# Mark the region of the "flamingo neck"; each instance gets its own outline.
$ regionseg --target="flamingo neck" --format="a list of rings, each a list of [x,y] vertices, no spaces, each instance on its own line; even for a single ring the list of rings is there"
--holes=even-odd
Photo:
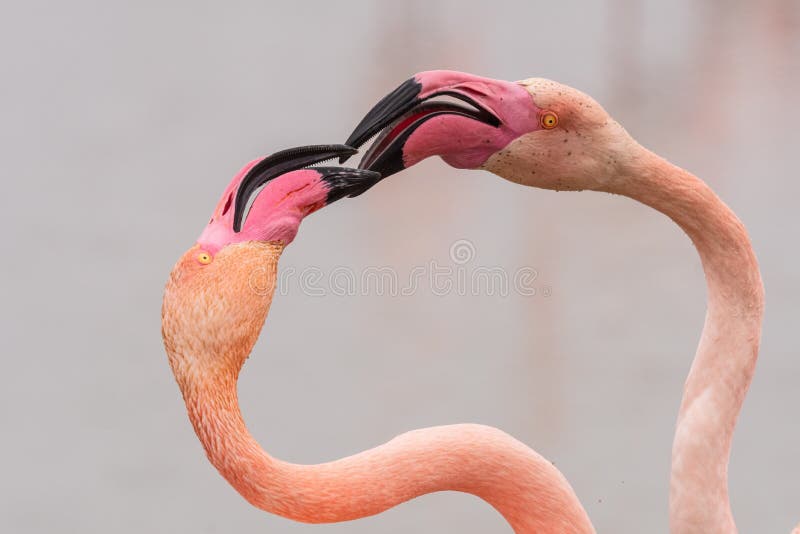
[[[210,461],[237,491],[253,505],[269,512],[302,522],[323,523],[351,520],[379,513],[415,497],[434,492],[450,490],[474,494],[495,507],[518,534],[553,532],[593,533],[594,529],[568,482],[551,463],[517,440],[492,427],[468,424],[433,427],[405,433],[378,447],[328,463],[313,465],[290,464],[273,458],[262,449],[246,428],[238,407],[235,376],[229,376],[199,387],[190,386],[184,393],[190,419]]]
[[[415,497],[437,491],[452,490],[470,493],[482,498],[498,510],[518,534],[541,532],[591,533],[595,531],[568,482],[551,463],[520,442],[494,428],[478,425],[457,425],[428,428],[405,433],[380,446],[343,459],[316,465],[295,465],[273,458],[262,449],[245,426],[238,403],[237,386],[238,372],[254,344],[269,307],[271,294],[254,297],[252,292],[228,296],[221,301],[231,303],[230,309],[201,306],[215,315],[206,317],[186,316],[185,309],[198,310],[196,293],[177,294],[180,290],[168,287],[165,303],[164,333],[171,364],[186,404],[190,419],[211,463],[245,499],[257,507],[297,521],[323,523],[350,520],[376,514]],[[210,342],[190,330],[196,323],[218,324],[220,316],[234,316],[236,326],[214,326],[210,332],[245,332],[232,347],[215,338]],[[224,288],[249,286],[237,283],[235,273],[222,277]],[[206,294],[209,303],[221,302],[205,286],[191,290]],[[244,262],[230,262],[230,270],[239,269]]]
[[[753,375],[758,353],[763,312],[763,288],[756,258],[743,224],[703,181],[641,147],[631,159],[625,177],[626,189],[620,192],[665,213],[688,234],[700,255],[707,283],[707,314],[696,355],[685,383],[673,444],[670,492],[670,523],[672,533],[735,532],[736,528],[729,505],[727,471],[734,428]]]

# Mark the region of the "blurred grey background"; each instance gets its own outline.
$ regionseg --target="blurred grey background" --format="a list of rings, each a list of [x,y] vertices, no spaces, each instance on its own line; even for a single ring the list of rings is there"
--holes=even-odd
[[[248,160],[287,146],[342,141],[374,101],[419,70],[449,68],[510,80],[534,76],[550,77],[589,92],[642,143],[707,180],[746,223],[758,252],[767,291],[767,312],[758,370],[735,436],[730,471],[731,504],[742,532],[788,532],[800,518],[800,444],[797,331],[800,181],[797,170],[800,114],[800,4],[796,0],[734,1],[477,2],[395,2],[4,2],[0,8],[2,203],[4,234],[0,392],[0,531],[8,533],[351,532],[511,532],[499,515],[476,498],[460,494],[427,495],[374,518],[320,527],[293,523],[252,508],[212,469],[193,433],[160,342],[160,307],[163,285],[174,262],[199,234],[228,180]],[[558,193],[522,188],[483,172],[455,172],[436,158],[378,185],[364,197],[340,202],[309,218],[282,260],[284,269],[389,266],[402,275],[433,260],[447,266],[451,244],[466,238],[476,251],[467,267],[536,268],[537,295],[436,295],[424,287],[410,295],[311,296],[293,287],[276,298],[264,332],[240,383],[245,420],[269,453],[294,462],[322,462],[367,449],[415,427],[476,421],[504,429],[551,459],[568,477],[601,533],[666,532],[670,446],[681,390],[703,322],[705,294],[702,272],[692,244],[667,218],[627,199],[591,193]]]

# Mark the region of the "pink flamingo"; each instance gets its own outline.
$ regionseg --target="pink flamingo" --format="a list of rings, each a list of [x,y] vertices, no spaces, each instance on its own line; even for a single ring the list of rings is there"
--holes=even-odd
[[[347,142],[357,148],[376,134],[380,134],[362,160],[361,166],[388,176],[435,154],[456,168],[484,169],[519,184],[555,190],[592,190],[625,195],[650,206],[670,217],[689,235],[700,255],[708,285],[708,310],[700,343],[685,386],[673,441],[670,495],[670,523],[672,533],[736,532],[729,503],[727,473],[731,442],[736,421],[753,375],[758,352],[763,311],[763,289],[759,269],[746,230],[737,217],[704,182],[641,146],[590,97],[572,88],[548,80],[534,78],[514,83],[449,71],[420,72],[381,100],[363,119]]]
[[[568,482],[552,464],[520,442],[495,428],[469,424],[427,428],[403,434],[383,445],[337,461],[316,465],[296,465],[277,460],[264,451],[247,430],[239,409],[236,386],[241,367],[252,350],[267,315],[275,285],[278,259],[284,247],[293,240],[303,217],[341,197],[358,195],[380,179],[376,172],[355,169],[303,167],[334,157],[347,157],[356,151],[343,145],[292,149],[249,164],[235,177],[222,196],[209,223],[195,245],[179,259],[167,282],[162,309],[162,333],[169,361],[187,407],[189,417],[211,463],[245,499],[261,509],[299,521],[316,523],[342,521],[373,515],[419,495],[444,490],[466,491],[486,500],[500,512],[518,533],[591,533],[595,531]]]

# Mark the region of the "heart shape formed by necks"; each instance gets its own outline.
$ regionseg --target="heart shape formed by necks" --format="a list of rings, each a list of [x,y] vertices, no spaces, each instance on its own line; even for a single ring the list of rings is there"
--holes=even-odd
[[[376,514],[422,494],[450,490],[472,493],[492,504],[520,534],[563,532],[585,534],[595,532],[569,483],[550,462],[512,437],[496,429],[480,425],[457,425],[428,428],[402,434],[385,444],[349,457],[319,465],[298,465],[277,460],[264,451],[248,431],[238,406],[237,383],[239,373],[261,332],[275,289],[279,257],[283,249],[294,237],[302,217],[343,196],[356,196],[378,181],[377,172],[358,170],[295,169],[270,178],[269,166],[254,162],[244,168],[225,191],[212,219],[196,245],[189,249],[176,264],[166,286],[162,309],[162,334],[170,365],[183,396],[190,420],[212,464],[243,497],[258,508],[299,521],[317,523],[351,520]],[[247,211],[247,202],[238,202],[236,192],[257,196]]]

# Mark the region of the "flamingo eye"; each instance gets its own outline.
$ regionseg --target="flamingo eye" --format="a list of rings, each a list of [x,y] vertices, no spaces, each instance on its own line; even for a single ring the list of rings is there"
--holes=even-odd
[[[551,129],[556,127],[558,123],[558,116],[554,112],[550,111],[545,111],[542,115],[540,119],[541,126],[545,129]]]
[[[211,255],[208,253],[204,251],[203,251],[198,254],[197,258],[198,262],[204,265],[211,263],[212,259]]]

